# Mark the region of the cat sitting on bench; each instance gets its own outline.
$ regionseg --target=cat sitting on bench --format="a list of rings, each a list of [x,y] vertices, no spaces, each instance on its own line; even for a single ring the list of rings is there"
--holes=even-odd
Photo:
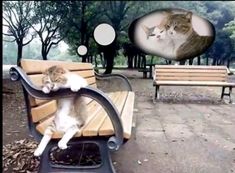
[[[57,110],[55,114],[54,119],[50,125],[46,129],[43,137],[34,153],[35,156],[40,156],[43,152],[50,140],[54,132],[58,131],[65,133],[58,143],[58,147],[61,149],[66,149],[68,141],[78,132],[79,132],[81,128],[85,123],[87,119],[87,113],[86,106],[89,100],[87,98],[80,96],[76,96],[71,98],[61,98],[57,100]],[[80,76],[72,73],[68,70],[62,67],[58,66],[52,66],[46,70],[42,79],[43,87],[42,85],[42,90],[44,93],[48,93],[52,91],[56,91],[61,88],[69,88],[76,93],[79,89],[88,85],[86,80]]]

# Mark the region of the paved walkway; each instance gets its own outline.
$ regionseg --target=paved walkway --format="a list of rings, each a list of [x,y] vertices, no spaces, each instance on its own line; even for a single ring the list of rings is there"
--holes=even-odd
[[[188,104],[174,104],[158,103],[154,105],[147,97],[141,97],[136,99],[138,108],[135,113],[137,117],[136,128],[132,139],[118,152],[113,155],[116,165],[116,167],[119,173],[226,173],[235,172],[235,109],[234,105],[210,105]]]
[[[161,100],[155,104],[151,101],[154,91],[151,80],[146,80],[138,82],[138,79],[132,79],[131,81],[133,88],[136,92],[136,103],[135,107],[136,123],[136,127],[132,137],[118,152],[113,154],[114,163],[118,173],[230,173],[235,172],[235,104],[227,104],[219,101],[221,88],[199,87],[162,87],[160,95]],[[133,72],[128,72],[129,75],[139,77],[137,73]],[[235,93],[233,92],[232,98],[235,102]]]

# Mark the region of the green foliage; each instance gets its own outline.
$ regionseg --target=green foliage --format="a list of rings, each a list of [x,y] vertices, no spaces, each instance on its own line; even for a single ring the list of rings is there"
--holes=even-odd
[[[99,56],[100,51],[93,37],[93,31],[98,24],[106,22],[110,24],[114,27],[117,34],[117,46],[116,48],[119,53],[116,56],[114,61],[115,65],[125,65],[127,60],[121,52],[123,44],[130,42],[128,36],[128,28],[133,20],[157,9],[170,8],[181,8],[192,11],[196,14],[207,19],[212,22],[216,30],[216,39],[210,50],[209,50],[201,57],[209,57],[213,60],[216,59],[222,62],[226,60],[235,60],[235,2],[209,1],[30,1],[29,3],[25,1],[3,1],[3,13],[9,13],[10,8],[15,9],[15,12],[23,11],[22,15],[16,14],[20,16],[21,25],[28,28],[23,36],[25,39],[29,31],[28,23],[29,25],[30,21],[38,32],[38,35],[44,43],[42,44],[47,44],[47,48],[43,48],[47,53],[49,59],[54,59],[65,60],[69,59],[73,61],[81,61],[81,58],[77,54],[77,48],[82,44],[86,45],[88,49],[88,55]],[[33,41],[23,49],[23,58],[35,58],[42,59],[41,50],[43,46],[38,43]],[[15,63],[17,56],[17,49],[16,44],[4,42],[3,61],[5,63]],[[56,42],[63,39],[69,46],[68,52],[60,53],[60,51],[54,46]],[[156,63],[160,63],[165,64],[165,59],[156,56],[153,60]],[[12,34],[13,30],[9,28],[7,34]],[[100,58],[97,58],[98,63],[101,63]],[[44,38],[48,35],[49,36],[47,40]],[[150,55],[146,60],[151,59]],[[41,33],[45,31],[44,36]],[[40,28],[36,28],[37,24]],[[52,41],[55,43],[51,45]],[[30,6],[26,4],[32,4]]]

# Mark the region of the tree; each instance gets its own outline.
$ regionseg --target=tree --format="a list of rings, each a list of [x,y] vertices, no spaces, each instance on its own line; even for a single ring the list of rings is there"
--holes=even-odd
[[[208,56],[213,59],[212,65],[224,65],[226,60],[229,60],[233,51],[233,47],[231,39],[229,38],[229,34],[226,32],[221,30],[217,32],[216,38],[213,45],[210,47],[206,53],[206,56]]]
[[[68,33],[65,37],[65,41],[71,46],[70,53],[79,55],[77,51],[78,46],[83,45],[85,45],[88,49],[88,54],[82,57],[82,62],[86,62],[88,60],[87,58],[90,53],[91,55],[91,50],[94,51],[98,49],[94,48],[94,46],[96,46],[93,39],[91,39],[93,35],[94,27],[99,24],[100,21],[102,21],[101,17],[102,15],[101,9],[102,3],[98,1],[64,1],[66,2],[62,2],[68,9],[68,11],[67,18],[64,18],[63,23],[64,21],[64,27],[60,30],[60,34],[63,35],[68,29]],[[92,49],[91,47],[90,45],[92,45]]]
[[[230,50],[231,54],[229,58],[228,56],[227,62],[227,66],[229,69],[230,63],[231,61],[235,61],[235,17],[233,20],[226,24],[225,23],[225,28],[224,26],[223,30],[228,33],[232,43],[232,49]]]
[[[47,56],[52,46],[57,46],[59,42],[63,40],[64,38],[65,37],[61,37],[59,33],[59,29],[63,27],[63,19],[67,14],[66,8],[59,3],[60,2],[44,1],[35,1],[34,4],[35,11],[35,15],[31,24],[32,27],[38,35],[40,39],[42,45],[41,49],[41,53],[43,60],[47,60]],[[39,27],[36,26],[39,25]]]
[[[104,58],[107,58],[106,61],[107,62],[106,69],[104,73],[107,74],[112,73],[114,58],[117,53],[117,51],[119,47],[120,46],[117,38],[119,38],[120,33],[125,27],[122,23],[127,16],[126,15],[130,7],[129,4],[131,2],[121,1],[105,1],[103,7],[105,16],[106,16],[108,20],[111,24],[116,32],[116,38],[112,44],[111,46],[104,47]]]
[[[32,12],[32,2],[28,1],[3,1],[3,18],[6,23],[7,24],[2,23],[4,27],[7,27],[7,33],[3,33],[5,36],[14,37],[14,39],[10,41],[12,42],[16,41],[18,49],[17,52],[17,65],[20,65],[20,60],[22,59],[22,55],[23,47],[30,43],[33,39],[35,35],[31,35],[31,38],[25,42],[24,41],[29,33],[30,25],[28,21],[31,21],[33,13]],[[8,41],[10,40],[5,40]]]

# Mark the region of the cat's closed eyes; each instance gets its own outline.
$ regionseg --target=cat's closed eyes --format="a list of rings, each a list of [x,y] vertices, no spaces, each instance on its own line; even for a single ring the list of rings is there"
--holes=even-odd
[[[55,131],[60,131],[64,133],[63,137],[61,139],[58,143],[59,149],[66,149],[68,141],[76,134],[85,123],[88,115],[86,106],[89,101],[88,98],[83,97],[79,96],[77,96],[70,98],[61,98],[57,100],[57,110],[54,116],[54,120],[46,129],[43,137],[39,145],[33,154],[36,156],[40,156],[44,150],[50,140],[52,136]],[[72,73],[68,70],[62,67],[58,66],[52,66],[45,71],[42,80],[43,85],[41,90],[45,93],[49,93],[57,90],[61,88],[69,88],[73,91],[78,91],[79,89],[88,85],[85,79],[78,75]]]

